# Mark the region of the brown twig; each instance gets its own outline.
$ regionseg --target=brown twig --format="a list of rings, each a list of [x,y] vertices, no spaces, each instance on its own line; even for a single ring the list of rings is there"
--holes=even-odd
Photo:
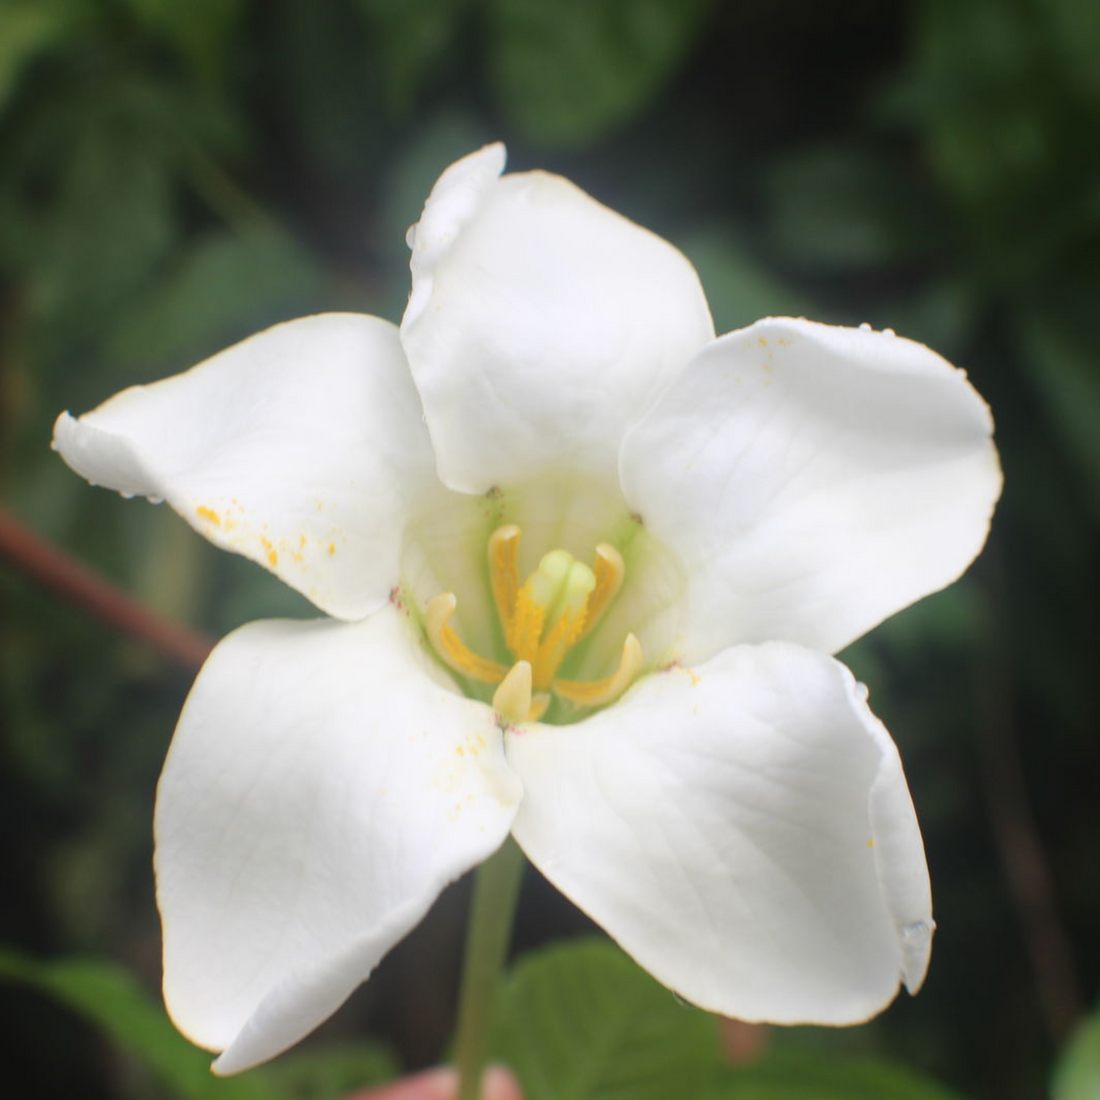
[[[148,644],[164,656],[188,669],[198,669],[203,663],[215,644],[209,638],[182,625],[158,616],[108,580],[69,556],[42,537],[31,531],[0,507],[0,556],[40,585],[125,635]]]

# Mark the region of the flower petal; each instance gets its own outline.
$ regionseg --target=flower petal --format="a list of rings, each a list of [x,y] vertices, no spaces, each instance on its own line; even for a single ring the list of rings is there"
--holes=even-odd
[[[930,892],[920,834],[895,747],[846,668],[831,658],[785,642],[729,649],[696,670],[677,668],[646,678],[614,706],[575,726],[521,726],[506,737],[507,758],[523,780],[526,793],[512,832],[534,864],[659,980],[703,1008],[752,1022],[845,1024],[865,1020],[892,1000],[902,979],[914,992],[924,978],[932,930]]]
[[[384,603],[397,579],[402,526],[409,502],[439,489],[421,408],[393,325],[370,316],[332,313],[281,324],[232,347],[187,372],[152,385],[130,388],[77,420],[64,413],[56,424],[54,446],[72,468],[91,481],[125,493],[165,499],[202,535],[263,565],[328,613],[347,619],[359,619]]]
[[[185,706],[160,783],[156,814],[158,900],[164,926],[165,999],[176,1026],[201,1046],[225,1052],[215,1065],[219,1073],[235,1073],[274,1056],[317,1026],[366,978],[382,956],[420,920],[444,886],[496,849],[508,833],[521,788],[504,760],[500,732],[488,707],[458,696],[423,652],[400,611],[389,606],[362,623],[270,621],[247,625],[224,640],[207,661]]]
[[[955,580],[982,548],[1001,481],[988,408],[959,371],[924,346],[884,333],[832,327],[800,320],[770,319],[719,339],[704,350],[623,443],[621,459],[623,490],[653,536],[679,557],[690,578],[690,623],[685,659],[699,661],[730,644],[782,638],[834,653],[891,614]]]
[[[402,340],[422,397],[444,484],[461,491],[476,492],[517,483],[564,466],[615,482],[615,463],[620,435],[714,332],[708,308],[693,267],[673,246],[596,202],[565,179],[539,172],[495,178],[504,166],[504,147],[495,144],[454,164],[439,179],[411,236],[413,290],[402,324]]]

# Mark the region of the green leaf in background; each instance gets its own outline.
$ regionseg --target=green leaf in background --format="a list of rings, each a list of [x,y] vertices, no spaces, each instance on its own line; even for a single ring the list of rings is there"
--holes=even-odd
[[[172,46],[201,79],[216,80],[222,73],[232,40],[247,10],[249,0],[189,0],[185,5],[173,0],[127,0],[127,6],[135,17],[152,33]]]
[[[86,358],[86,344],[102,331],[104,323],[145,281],[171,248],[178,230],[171,174],[157,142],[151,140],[144,119],[146,86],[120,86],[95,101],[72,106],[72,118],[65,122],[72,144],[60,173],[61,181],[51,215],[30,259],[31,316],[36,327],[37,349],[50,367],[63,366],[74,357]],[[54,138],[63,142],[67,136],[61,129]]]
[[[275,33],[271,45],[280,57],[280,77],[277,92],[291,125],[285,130],[289,145],[308,162],[314,187],[337,177],[371,180],[377,167],[379,128],[387,114],[379,93],[386,80],[356,4],[343,0],[311,0],[307,3],[293,2],[262,5]]]
[[[514,1068],[528,1100],[665,1100],[699,1096],[719,1065],[720,1055],[715,1018],[682,1004],[614,946],[602,940],[586,939],[528,954],[514,968],[499,1000],[492,1048],[493,1056]]]
[[[60,1002],[83,1019],[101,1029],[124,1052],[149,1071],[170,1094],[183,1100],[337,1100],[355,1089],[380,1084],[396,1075],[394,1060],[381,1046],[370,1042],[323,1046],[291,1052],[261,1069],[230,1078],[216,1078],[209,1069],[213,1056],[189,1043],[174,1028],[160,1003],[153,1000],[123,968],[103,960],[77,958],[41,962],[11,950],[0,949],[0,981],[18,982]]]
[[[290,236],[273,226],[245,233],[213,232],[195,240],[176,260],[172,269],[135,300],[117,325],[106,354],[118,371],[131,373],[138,368],[150,377],[187,367],[234,338],[240,338],[260,326],[303,313],[319,298],[324,279],[309,255],[300,248]]]
[[[1041,6],[1042,13],[1049,22],[1058,60],[1058,68],[1063,78],[1080,97],[1100,105],[1100,68],[1096,63],[1096,48],[1100,38],[1100,4],[1070,0],[1044,0]]]
[[[678,245],[696,268],[711,308],[716,330],[720,334],[748,325],[765,316],[813,316],[816,312],[807,298],[801,293],[772,276],[749,252],[720,231],[700,227],[677,239]]]
[[[1100,346],[1094,318],[1096,283],[1069,289],[1050,308],[1017,312],[1015,319],[1024,349],[1024,369],[1070,457],[1078,464],[1096,512],[1100,514]]]
[[[304,1050],[296,1050],[277,1059],[257,1072],[270,1087],[269,1096],[287,1100],[340,1100],[353,1091],[381,1084],[395,1077],[398,1071],[393,1058],[381,1046],[367,1042],[331,1044]]]
[[[399,118],[411,110],[425,75],[442,61],[452,47],[456,33],[469,6],[468,0],[358,0],[358,6],[369,29],[383,77],[384,94],[390,111]]]
[[[92,959],[69,959],[40,962],[9,950],[0,950],[0,979],[22,983],[62,1003],[83,1018],[101,1028],[117,1046],[149,1070],[175,1096],[187,1100],[259,1100],[270,1095],[258,1080],[248,1077],[225,1079],[214,1078],[210,1071],[211,1055],[191,1045],[175,1030],[160,1004],[153,1001],[128,973],[116,965]]]
[[[883,266],[891,262],[922,257],[938,244],[924,229],[931,212],[922,208],[922,199],[905,172],[892,166],[885,158],[860,150],[832,146],[801,151],[784,159],[769,173],[766,192],[773,212],[771,242],[781,258],[803,270],[849,271]]]
[[[590,143],[615,126],[624,123],[654,99],[689,52],[709,7],[709,0],[560,0],[556,4],[538,0],[493,0],[489,7],[491,63],[496,93],[504,111],[532,139],[553,145],[578,147]]]
[[[809,1052],[776,1052],[749,1066],[728,1068],[714,1087],[702,1095],[706,1100],[962,1100],[959,1094],[944,1087],[937,1082],[885,1061],[860,1058],[840,1058]]]
[[[0,0],[0,116],[4,111],[17,89],[26,68],[41,55],[63,40],[73,23],[73,4],[63,0]]]
[[[1097,1012],[1078,1027],[1056,1066],[1051,1083],[1051,1100],[1100,1100],[1100,1012]]]

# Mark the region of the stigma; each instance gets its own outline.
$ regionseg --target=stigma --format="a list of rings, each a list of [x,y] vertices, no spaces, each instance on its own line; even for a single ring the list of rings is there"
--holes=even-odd
[[[496,686],[492,706],[506,722],[538,721],[556,696],[577,706],[594,707],[606,705],[619,697],[639,674],[645,661],[641,646],[633,634],[626,635],[618,668],[602,680],[588,681],[560,679],[557,673],[570,650],[592,632],[614,600],[624,581],[625,566],[620,552],[606,542],[597,545],[592,566],[579,561],[565,549],[554,549],[543,556],[535,570],[520,584],[519,565],[520,527],[510,523],[495,530],[488,540],[488,562],[492,596],[510,660],[508,664],[479,656],[465,645],[449,622],[458,604],[454,592],[442,592],[429,601],[425,615],[425,630],[436,655],[452,670],[474,681]]]

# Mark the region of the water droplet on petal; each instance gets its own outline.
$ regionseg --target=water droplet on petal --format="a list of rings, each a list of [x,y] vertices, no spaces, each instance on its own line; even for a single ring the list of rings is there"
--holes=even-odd
[[[872,325],[868,322],[864,322],[859,325],[860,331],[865,331],[867,332],[872,331]]]
[[[418,223],[414,223],[407,230],[405,238],[407,246],[410,250],[414,249],[416,240]]]
[[[885,328],[883,331],[883,335],[890,337],[895,337],[896,335],[895,331],[891,328]]]
[[[921,920],[904,925],[901,930],[901,936],[904,941],[910,942],[914,941],[918,942],[928,939],[931,935],[935,928],[935,923],[930,921]]]

